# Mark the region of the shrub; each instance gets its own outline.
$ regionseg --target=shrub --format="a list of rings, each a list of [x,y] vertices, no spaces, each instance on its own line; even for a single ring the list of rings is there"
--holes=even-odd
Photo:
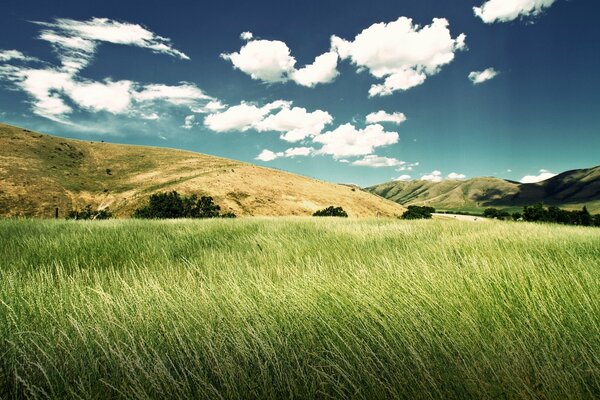
[[[94,210],[90,204],[87,204],[82,211],[77,210],[73,210],[68,213],[66,219],[85,220],[104,220],[112,218],[112,214],[108,208]]]
[[[320,217],[340,217],[347,218],[348,214],[344,211],[342,207],[335,207],[331,206],[327,208],[322,210],[316,211],[313,215],[313,216]]]
[[[432,213],[435,213],[435,208],[431,207],[423,206],[416,206],[412,205],[408,207],[407,211],[402,214],[401,219],[411,220],[418,219],[432,219]]]
[[[220,206],[215,204],[213,198],[209,196],[203,196],[199,198],[195,194],[190,196],[182,196],[176,191],[159,193],[151,195],[146,206],[137,209],[133,215],[134,218],[157,219],[192,218],[216,218],[220,216]]]
[[[508,219],[511,216],[507,211],[499,210],[495,208],[488,208],[484,210],[484,212],[483,216],[487,218],[490,218],[502,220]]]

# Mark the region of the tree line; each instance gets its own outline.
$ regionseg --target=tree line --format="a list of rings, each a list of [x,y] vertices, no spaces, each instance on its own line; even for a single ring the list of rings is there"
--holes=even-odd
[[[565,210],[555,206],[544,207],[543,203],[538,203],[532,206],[523,206],[523,213],[517,212],[510,214],[503,210],[499,210],[495,208],[487,208],[484,212],[484,217],[505,220],[511,219],[517,221],[555,223],[568,225],[589,226],[593,226],[600,227],[600,214],[591,215],[585,206],[580,210]]]

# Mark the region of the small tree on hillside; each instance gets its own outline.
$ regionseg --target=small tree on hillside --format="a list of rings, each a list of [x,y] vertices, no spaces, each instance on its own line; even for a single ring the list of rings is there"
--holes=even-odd
[[[158,219],[187,218],[215,218],[220,216],[220,206],[216,205],[212,197],[208,196],[203,196],[198,199],[197,195],[185,196],[181,196],[175,191],[165,193],[157,193],[150,196],[147,205],[136,210],[133,215],[135,218]],[[227,217],[231,218],[235,216],[233,213],[228,213]]]
[[[313,215],[313,216],[320,217],[338,217],[347,218],[348,214],[344,211],[342,207],[335,207],[331,206],[327,208],[322,210],[316,211]]]
[[[431,219],[434,212],[435,214],[435,208],[431,207],[410,205],[412,206],[408,206],[408,210],[402,214],[401,219],[411,220],[418,219]]]

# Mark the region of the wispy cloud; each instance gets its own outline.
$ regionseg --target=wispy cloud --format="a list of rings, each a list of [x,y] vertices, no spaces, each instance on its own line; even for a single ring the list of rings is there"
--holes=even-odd
[[[34,22],[43,27],[38,39],[51,43],[61,62],[59,66],[46,63],[41,66],[30,66],[41,61],[16,50],[0,50],[0,78],[13,83],[16,88],[22,90],[30,96],[33,113],[48,119],[66,124],[72,124],[69,117],[76,109],[95,113],[104,112],[116,115],[122,114],[148,120],[158,120],[147,116],[157,116],[154,108],[165,105],[173,107],[186,107],[194,112],[207,113],[223,107],[218,100],[206,94],[194,84],[185,82],[175,85],[168,85],[157,83],[143,83],[130,80],[114,81],[108,77],[102,80],[93,80],[81,76],[81,71],[95,56],[99,44],[104,42],[144,48],[156,53],[169,55],[181,59],[189,59],[184,53],[173,48],[169,39],[159,36],[140,25],[116,21],[104,18],[94,18],[87,21],[80,21],[69,19],[57,19],[52,22]]]

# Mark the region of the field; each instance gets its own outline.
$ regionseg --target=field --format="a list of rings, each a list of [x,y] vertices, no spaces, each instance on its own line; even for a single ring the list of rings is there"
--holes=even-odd
[[[448,221],[344,220],[297,218],[250,218],[235,220],[182,221],[150,221],[120,220],[99,222],[19,220],[0,220],[0,399],[23,398],[181,398],[272,399],[276,398],[443,399],[590,399],[600,397],[600,229],[506,222],[479,224]]]

